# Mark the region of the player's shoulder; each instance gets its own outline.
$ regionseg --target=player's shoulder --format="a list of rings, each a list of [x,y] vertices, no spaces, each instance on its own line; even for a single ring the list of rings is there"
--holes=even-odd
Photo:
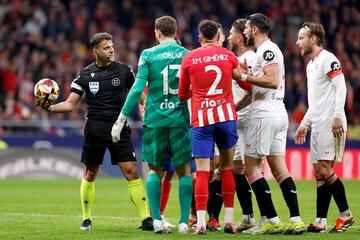
[[[249,49],[249,50],[245,52],[240,56],[239,57],[251,58],[255,58],[256,54],[254,50],[253,49]]]
[[[338,60],[338,58],[333,53],[328,51],[329,50],[323,49],[319,54],[318,56],[321,60],[325,61],[334,60],[334,59]]]

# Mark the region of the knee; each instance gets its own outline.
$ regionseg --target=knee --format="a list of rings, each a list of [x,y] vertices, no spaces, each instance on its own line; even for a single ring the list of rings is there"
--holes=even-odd
[[[329,178],[332,174],[333,173],[332,169],[330,169],[324,166],[318,166],[316,170],[315,171],[315,175],[317,179],[321,179],[325,180]]]
[[[139,178],[138,177],[137,172],[135,167],[131,167],[133,168],[127,168],[123,170],[123,174],[125,178],[129,181],[135,180]]]
[[[90,168],[86,167],[84,173],[83,177],[86,181],[91,182],[95,181],[98,173],[98,168]]]
[[[241,162],[243,161],[234,161],[233,170],[234,174],[238,174],[240,175],[245,174],[245,165]]]

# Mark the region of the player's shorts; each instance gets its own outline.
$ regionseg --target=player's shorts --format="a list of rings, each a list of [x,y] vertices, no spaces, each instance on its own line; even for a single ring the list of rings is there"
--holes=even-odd
[[[324,160],[335,161],[336,163],[340,163],[344,152],[346,137],[346,132],[343,133],[342,137],[338,138],[335,138],[332,132],[315,132],[311,134],[310,147],[310,152],[311,160],[312,164],[316,163],[320,160]]]
[[[116,166],[118,163],[123,162],[136,161],[135,153],[133,145],[131,139],[131,129],[127,123],[125,124],[123,129],[121,133],[121,137],[119,142],[115,143],[112,142],[111,131],[114,122],[110,122],[88,119],[84,131],[84,139],[83,150],[81,158],[81,162],[87,165],[102,165],[106,148],[110,149],[111,163]]]
[[[287,136],[288,124],[288,117],[265,117],[263,118],[251,118],[248,126],[245,133],[245,155],[249,156],[254,158],[261,159],[265,156],[273,155],[276,156],[285,156],[286,140]]]
[[[219,149],[228,149],[232,147],[236,144],[237,138],[238,138],[236,128],[236,121],[227,121],[207,126],[201,127],[192,127],[192,153],[194,158],[208,158],[213,159],[214,155],[214,148],[215,142]]]
[[[237,129],[238,139],[236,145],[234,156],[233,160],[239,160],[243,162],[244,164],[244,160],[245,142],[245,134],[246,128],[238,124]]]
[[[143,129],[142,150],[142,157],[143,161],[155,166],[165,166],[166,158],[170,149],[171,157],[171,162],[175,168],[191,161],[191,140],[190,135],[189,128],[185,127],[167,128],[150,128],[144,125]]]

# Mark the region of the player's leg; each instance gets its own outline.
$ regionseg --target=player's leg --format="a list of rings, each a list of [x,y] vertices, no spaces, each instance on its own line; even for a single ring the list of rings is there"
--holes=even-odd
[[[196,205],[197,215],[197,223],[195,233],[196,235],[201,234],[206,234],[206,219],[205,221],[206,214],[208,195],[209,195],[208,188],[208,183],[210,172],[210,158],[213,158],[214,154],[214,136],[213,138],[214,126],[213,125],[209,126],[196,128],[194,126],[191,133],[192,141],[192,154],[195,159],[196,165],[196,181],[195,188],[194,192]]]
[[[188,221],[189,227],[196,226],[197,219],[196,212],[196,206],[195,195],[194,190],[195,192],[196,176],[196,165],[195,160],[191,160],[191,171],[192,181],[193,191],[191,205],[191,209]]]
[[[80,195],[82,210],[83,219],[82,223],[80,227],[81,230],[90,230],[92,227],[92,214],[91,212],[94,201],[95,195],[95,181],[99,171],[99,166],[102,164],[104,155],[106,148],[104,137],[102,136],[103,122],[88,120],[85,127],[85,133],[82,156],[81,157],[81,162],[85,164],[85,168],[83,177],[81,182],[80,191]],[[102,137],[97,137],[100,135]]]
[[[160,208],[160,212],[165,225],[169,227],[173,227],[175,226],[171,224],[165,219],[164,214],[165,209],[170,195],[172,176],[173,177],[175,171],[175,167],[171,164],[171,157],[170,150],[169,148],[169,152],[166,158],[165,165],[163,166],[163,170],[164,174],[161,185],[161,191]]]
[[[142,230],[152,230],[152,219],[150,218],[149,209],[146,199],[146,195],[144,186],[142,181],[139,177],[137,172],[135,151],[131,139],[131,129],[126,125],[121,133],[121,140],[116,143],[111,142],[108,146],[110,153],[111,157],[111,161],[113,165],[118,165],[123,174],[127,181],[128,191],[130,199],[136,208],[139,214],[141,222],[141,226]]]
[[[189,231],[188,222],[188,218],[190,211],[193,190],[191,172],[191,164],[190,166],[191,158],[191,137],[190,133],[189,128],[183,128],[180,127],[176,128],[170,128],[170,138],[171,162],[173,166],[175,166],[179,181],[179,190],[178,194],[180,206],[179,233],[186,233]]]
[[[222,182],[222,192],[224,204],[224,231],[227,233],[235,233],[236,229],[233,223],[234,200],[235,188],[235,183],[233,175],[233,159],[235,150],[235,146],[238,138],[237,132],[236,121],[230,121],[216,124],[216,130],[215,135],[216,143],[219,149],[220,155],[220,171]]]
[[[237,226],[237,231],[241,232],[245,230],[249,229],[255,226],[255,220],[253,212],[252,199],[252,191],[247,179],[245,175],[245,164],[244,159],[245,141],[244,136],[246,128],[241,127],[243,124],[238,122],[238,127],[237,131],[239,136],[236,146],[234,156],[233,166],[234,170],[234,177],[236,194],[241,207],[242,208],[243,216],[242,222]]]

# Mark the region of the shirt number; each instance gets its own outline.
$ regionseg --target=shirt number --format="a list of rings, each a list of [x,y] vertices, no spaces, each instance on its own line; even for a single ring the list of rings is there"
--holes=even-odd
[[[221,94],[223,93],[223,89],[216,89],[216,88],[220,81],[222,77],[222,72],[220,68],[218,66],[214,65],[209,65],[205,67],[205,72],[211,71],[215,71],[216,72],[216,76],[214,81],[211,86],[207,94],[208,95],[214,95]]]
[[[180,64],[169,64],[171,65],[167,65],[161,72],[161,73],[163,76],[163,93],[164,95],[168,95],[169,93],[174,95],[178,94],[178,89],[171,89],[169,86],[169,82],[168,84],[169,78],[169,70],[176,70],[176,76],[177,78],[181,77],[179,75]]]

